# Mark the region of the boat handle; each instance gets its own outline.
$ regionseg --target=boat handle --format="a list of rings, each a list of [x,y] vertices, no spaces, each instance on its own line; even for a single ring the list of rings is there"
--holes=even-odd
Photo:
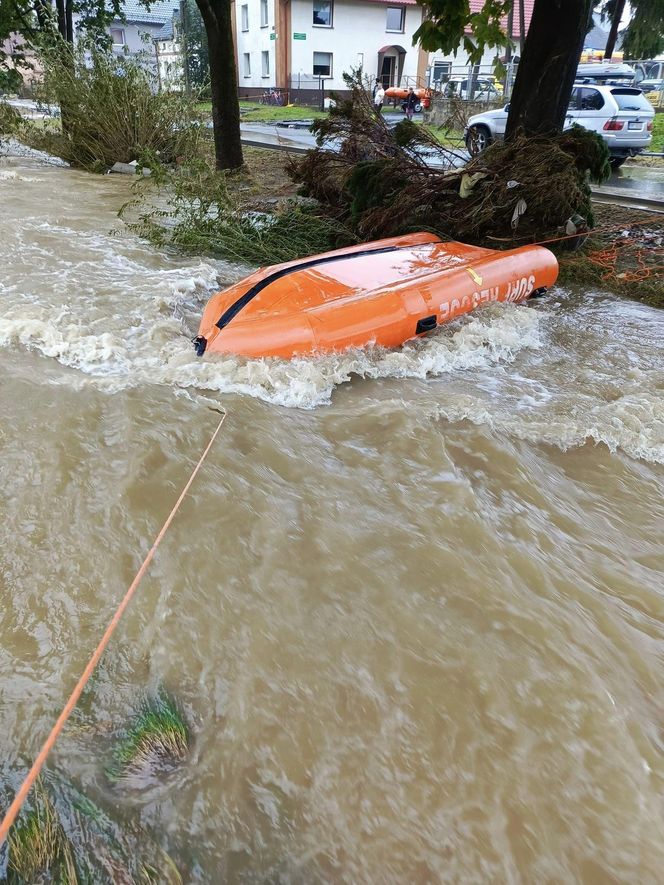
[[[416,334],[420,334],[431,331],[435,329],[437,325],[436,315],[432,315],[418,320],[416,328]]]

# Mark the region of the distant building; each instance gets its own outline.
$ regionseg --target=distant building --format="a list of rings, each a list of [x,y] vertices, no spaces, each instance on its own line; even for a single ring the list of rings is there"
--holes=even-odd
[[[456,54],[450,53],[445,55],[442,51],[432,52],[429,59],[428,84],[433,87],[438,87],[446,81],[450,76],[462,74],[470,68],[468,54],[461,45]],[[535,0],[523,0],[524,16],[523,27],[520,18],[520,4],[514,1],[513,8],[511,34],[513,44],[512,57],[518,59],[520,52],[520,45],[521,39],[525,40],[532,16]],[[494,62],[497,56],[504,57],[505,53],[504,49],[493,47],[485,49],[480,61],[475,67],[475,73],[489,74],[492,70]],[[471,12],[479,12],[484,4],[484,0],[470,0],[470,6]],[[508,31],[508,18],[504,17],[503,24],[504,33]],[[471,31],[467,30],[467,35],[471,36]]]
[[[149,12],[138,0],[124,0],[122,7],[126,21],[114,20],[109,27],[113,50],[116,54],[145,52],[156,55],[154,41],[159,39],[169,41],[173,39],[173,16],[179,16],[179,0],[158,0],[150,4]]]
[[[180,19],[179,12],[173,14],[172,19],[166,22],[154,41],[156,54],[156,63],[159,88],[166,91],[183,91],[185,87],[184,64],[184,58],[182,50]]]
[[[295,94],[315,90],[345,90],[343,74],[359,67],[370,77],[380,79],[385,86],[423,84],[426,76],[427,53],[412,45],[413,35],[422,22],[422,8],[412,0],[312,0],[236,0],[234,17],[239,91],[240,95],[257,95],[276,88],[287,90]]]

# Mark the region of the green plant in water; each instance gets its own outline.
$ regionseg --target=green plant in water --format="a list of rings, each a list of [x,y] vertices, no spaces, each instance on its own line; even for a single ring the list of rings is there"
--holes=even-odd
[[[8,835],[8,882],[13,883],[30,883],[35,881],[39,874],[52,873],[56,875],[55,881],[65,884],[78,882],[72,851],[72,846],[64,832],[56,810],[40,779],[35,786],[28,809],[22,812]]]
[[[173,859],[145,831],[130,824],[121,827],[105,813],[103,809],[68,782],[59,778],[52,772],[46,771],[37,783],[17,821],[8,835],[6,863],[6,881],[11,885],[31,885],[36,882],[48,881],[64,885],[98,882],[131,882],[147,885],[159,882],[168,885],[181,885],[182,879]]]
[[[152,701],[147,703],[134,721],[123,739],[115,749],[113,763],[107,773],[114,780],[140,773],[148,772],[153,768],[171,767],[182,761],[187,755],[189,746],[189,731],[186,723],[173,699],[162,692]]]

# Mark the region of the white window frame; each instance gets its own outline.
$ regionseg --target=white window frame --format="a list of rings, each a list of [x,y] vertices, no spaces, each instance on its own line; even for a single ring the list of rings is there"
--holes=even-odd
[[[241,31],[245,32],[249,31],[249,9],[248,4],[243,4],[241,7]]]
[[[261,76],[264,78],[268,78],[270,75],[270,52],[264,49],[261,53],[261,66],[262,72]]]
[[[323,28],[332,28],[334,25],[334,0],[321,0],[321,2],[329,2],[330,10],[330,20],[328,24],[317,23],[313,21],[314,13],[314,4],[315,0],[312,0],[312,27]]]
[[[386,33],[404,33],[405,27],[406,10],[405,6],[394,5],[386,7]],[[401,14],[401,18],[400,27],[397,29],[389,28],[388,25],[387,18],[389,11],[395,9],[400,10]]]
[[[269,19],[268,4],[268,0],[260,0],[260,27],[263,28],[268,26]]]
[[[111,39],[114,46],[122,46],[126,45],[126,38],[125,29],[121,27],[111,27],[110,30]],[[113,37],[114,32],[121,35],[121,41],[116,41]]]
[[[251,77],[251,55],[248,51],[243,54],[243,75],[246,79]]]
[[[329,52],[314,52],[313,54],[312,71],[316,66],[316,55],[325,55],[329,57],[329,63],[328,67],[329,69],[327,74],[317,74],[314,72],[314,76],[329,78],[333,77],[333,53]]]

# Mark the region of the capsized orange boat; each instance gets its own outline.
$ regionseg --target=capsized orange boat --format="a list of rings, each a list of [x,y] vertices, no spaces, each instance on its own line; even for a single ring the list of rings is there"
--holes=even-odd
[[[333,352],[372,344],[394,348],[490,301],[519,302],[542,293],[557,280],[558,261],[548,249],[538,246],[526,246],[504,252],[441,240],[430,233],[418,233],[358,245],[262,269],[209,298],[194,345],[199,356],[205,353],[233,353],[255,358],[273,356],[287,359],[297,355]]]

